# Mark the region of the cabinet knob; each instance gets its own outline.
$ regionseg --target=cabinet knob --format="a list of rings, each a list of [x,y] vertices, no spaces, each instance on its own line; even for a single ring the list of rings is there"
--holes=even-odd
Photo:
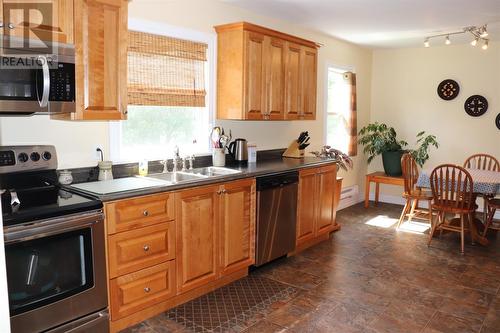
[[[148,293],[152,290],[148,287],[145,287],[144,290],[144,292]]]
[[[150,247],[148,245],[144,245],[143,247],[144,251],[147,251],[145,252],[149,251]]]
[[[144,216],[149,216],[149,214],[148,210],[144,210],[143,213]]]
[[[14,29],[15,27],[13,23],[8,23],[8,28],[10,29]]]

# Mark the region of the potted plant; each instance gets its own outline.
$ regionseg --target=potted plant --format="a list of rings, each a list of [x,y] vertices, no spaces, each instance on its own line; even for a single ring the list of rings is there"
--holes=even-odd
[[[310,152],[317,157],[324,158],[332,158],[337,160],[337,163],[342,170],[348,171],[348,169],[353,169],[353,161],[348,155],[337,149],[333,148],[327,145],[322,147],[321,151],[314,151]]]
[[[424,131],[417,133],[417,142],[418,148],[413,150],[406,150],[402,149],[408,145],[407,141],[397,139],[397,134],[394,128],[382,123],[375,122],[363,127],[359,132],[359,136],[358,143],[364,146],[364,153],[368,154],[368,164],[378,155],[382,155],[382,159],[385,173],[390,176],[401,176],[402,172],[400,159],[405,152],[410,152],[418,163],[421,167],[429,157],[429,151],[431,146],[438,148],[438,144],[435,135],[426,135]]]

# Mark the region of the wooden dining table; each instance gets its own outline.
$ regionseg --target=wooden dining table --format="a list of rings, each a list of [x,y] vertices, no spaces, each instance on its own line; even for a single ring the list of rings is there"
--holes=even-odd
[[[500,172],[494,171],[475,169],[466,169],[472,177],[473,183],[474,203],[478,195],[489,195],[491,196],[500,195]],[[430,188],[430,176],[432,172],[432,169],[423,169],[420,173],[416,185],[417,187],[426,188]],[[483,245],[489,244],[488,240],[479,233],[475,222],[476,218],[474,217],[474,221],[470,221],[470,230],[473,240],[478,242]]]

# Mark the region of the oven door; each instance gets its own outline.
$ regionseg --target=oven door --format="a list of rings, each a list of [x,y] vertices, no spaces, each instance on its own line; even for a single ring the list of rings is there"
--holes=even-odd
[[[103,215],[101,210],[31,223],[26,225],[5,228],[7,276],[12,332],[40,332],[55,327],[106,308],[107,304]]]

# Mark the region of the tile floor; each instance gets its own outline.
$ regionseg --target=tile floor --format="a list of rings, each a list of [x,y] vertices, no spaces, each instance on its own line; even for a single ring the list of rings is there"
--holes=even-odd
[[[269,279],[279,283],[276,290],[281,290],[280,285],[291,286],[290,293],[282,297],[260,299],[255,301],[262,311],[248,312],[233,325],[219,326],[222,331],[251,333],[282,332],[433,332],[479,332],[483,333],[500,332],[500,237],[494,231],[487,237],[492,241],[488,247],[467,245],[465,256],[459,254],[459,234],[446,234],[440,239],[435,239],[429,249],[426,244],[427,236],[417,224],[403,226],[405,231],[396,232],[393,225],[401,212],[401,206],[384,204],[366,209],[360,204],[338,212],[338,220],[343,226],[331,239],[305,251],[297,256],[278,261],[251,273],[250,279]],[[195,328],[172,316],[162,314],[126,330],[128,332],[194,332]],[[210,332],[216,327],[212,324],[195,330]],[[233,312],[233,319],[239,315]]]

